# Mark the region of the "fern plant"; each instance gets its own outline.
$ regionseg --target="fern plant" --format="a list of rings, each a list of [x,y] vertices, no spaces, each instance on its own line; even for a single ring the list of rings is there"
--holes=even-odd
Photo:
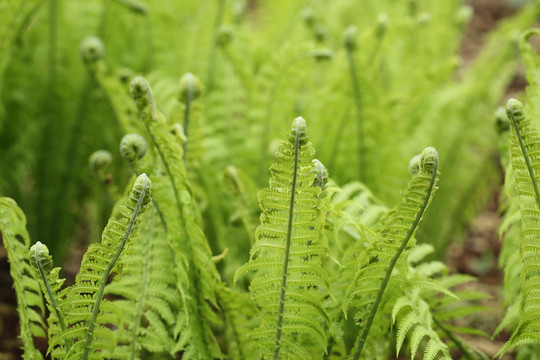
[[[521,269],[520,276],[521,286],[519,308],[519,324],[507,344],[501,349],[500,354],[513,347],[524,344],[538,343],[538,307],[535,299],[539,288],[536,268],[538,264],[537,243],[535,228],[540,206],[540,193],[537,174],[540,170],[534,150],[538,147],[538,130],[532,125],[530,120],[523,111],[523,105],[515,99],[510,99],[507,104],[507,112],[510,123],[511,134],[510,147],[510,159],[519,197],[521,219],[521,229],[519,241],[519,260]]]
[[[277,154],[279,162],[271,166],[272,177],[269,182],[270,187],[259,192],[259,199],[262,211],[261,224],[256,231],[257,239],[251,251],[250,261],[238,270],[234,279],[246,272],[257,270],[257,274],[251,282],[250,289],[253,298],[262,309],[260,316],[261,324],[254,334],[253,348],[258,350],[262,358],[281,358],[300,359],[312,357],[317,353],[325,350],[326,337],[322,326],[328,321],[328,316],[321,304],[321,293],[328,290],[327,276],[321,266],[321,260],[326,252],[326,245],[321,226],[323,214],[320,205],[321,187],[315,181],[317,174],[312,163],[313,150],[306,132],[305,120],[300,117],[293,122],[287,141],[282,144]]]
[[[481,333],[457,326],[454,319],[484,309],[474,303],[485,296],[459,288],[472,278],[449,274],[444,264],[424,257],[440,257],[447,251],[446,240],[458,232],[491,193],[497,181],[495,166],[487,160],[497,151],[485,121],[511,79],[515,69],[515,32],[533,23],[540,12],[538,1],[520,9],[496,30],[481,53],[459,77],[457,48],[472,11],[459,0],[448,0],[443,7],[428,1],[313,1],[309,3],[202,0],[198,2],[156,1],[147,8],[132,0],[78,3],[34,1],[2,3],[0,49],[6,53],[0,65],[0,121],[3,174],[0,191],[11,194],[28,214],[30,230],[60,261],[77,229],[84,242],[99,242],[90,247],[74,287],[66,287],[59,268],[52,268],[51,256],[41,242],[29,251],[21,212],[7,199],[1,229],[10,259],[19,305],[26,358],[36,354],[31,338],[48,334],[51,358],[140,359],[211,359],[308,358],[321,359],[410,357],[449,358],[455,348],[466,358],[483,358],[458,336],[459,332]],[[524,308],[516,300],[520,257],[512,256],[506,277],[513,285],[507,304],[514,304],[504,323],[519,327],[506,349],[520,344],[532,328],[526,314],[533,298],[523,290]],[[152,179],[152,196],[145,200],[146,215],[139,215],[115,266],[113,246],[123,243],[114,231],[117,223],[125,227],[137,207],[128,193],[141,173]],[[299,113],[310,119],[310,139],[320,151],[321,162],[315,160],[303,119],[296,119],[284,144],[278,139],[286,123]],[[420,146],[435,145],[411,162],[412,181],[405,164]],[[255,194],[271,161],[270,186]],[[92,154],[90,170],[82,159],[97,149],[105,149]],[[96,235],[110,218],[102,243]],[[520,218],[517,203],[512,203],[513,221]],[[536,118],[534,100],[528,100],[529,112]],[[438,156],[445,176],[438,182]],[[530,51],[527,66],[537,66]],[[534,346],[523,348],[522,354],[532,354]],[[536,278],[532,269],[523,278]]]

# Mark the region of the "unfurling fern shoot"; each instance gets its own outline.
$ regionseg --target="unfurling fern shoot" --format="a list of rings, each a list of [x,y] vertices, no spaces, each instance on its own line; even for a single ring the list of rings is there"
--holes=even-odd
[[[540,242],[538,230],[540,226],[540,188],[539,184],[540,166],[540,160],[538,153],[540,146],[540,137],[537,130],[533,125],[530,118],[524,113],[522,104],[514,99],[510,99],[507,104],[507,115],[510,122],[511,135],[510,140],[510,159],[515,180],[515,184],[519,197],[519,202],[522,221],[522,227],[519,239],[519,254],[521,285],[519,313],[519,325],[505,346],[501,349],[498,355],[502,356],[507,350],[517,346],[532,343],[538,343],[540,328],[540,305],[538,300],[540,292]]]
[[[423,151],[418,165],[418,158],[414,158],[409,166],[413,176],[401,202],[385,222],[379,234],[379,238],[372,248],[372,259],[358,271],[354,282],[349,286],[344,304],[344,310],[348,308],[349,302],[359,310],[360,318],[367,317],[354,352],[354,360],[359,360],[367,340],[369,333],[394,269],[406,267],[406,256],[402,256],[415,232],[436,188],[436,184],[438,176],[438,155],[436,150],[431,147]]]
[[[92,244],[82,259],[81,270],[77,276],[74,285],[67,290],[65,302],[61,309],[70,316],[65,318],[67,330],[62,332],[58,337],[50,339],[49,348],[53,349],[64,342],[73,341],[73,346],[67,350],[62,359],[101,359],[106,356],[107,351],[112,351],[114,347],[114,336],[106,324],[114,324],[118,322],[115,309],[112,303],[103,298],[104,292],[109,276],[119,270],[119,260],[124,249],[130,245],[134,238],[142,215],[150,201],[150,181],[146,174],[141,174],[136,180],[130,195],[125,199],[121,207],[119,218],[110,220],[103,233],[101,244]]]
[[[189,136],[192,102],[200,96],[202,92],[202,85],[199,79],[191,73],[187,72],[180,80],[180,96],[179,100],[184,104],[184,121],[183,126],[184,134],[187,139],[183,144],[183,159],[186,163],[187,156]]]
[[[316,354],[320,355],[326,350],[326,337],[322,325],[328,321],[328,315],[320,303],[327,287],[327,276],[321,266],[321,259],[328,249],[323,233],[324,215],[321,209],[320,196],[322,189],[316,179],[318,172],[312,160],[314,150],[307,138],[305,120],[299,116],[293,123],[286,142],[282,143],[276,155],[279,162],[272,165],[269,187],[260,191],[258,197],[262,212],[261,223],[256,232],[256,243],[251,249],[250,260],[237,271],[235,278],[249,271],[257,271],[250,285],[251,296],[261,308],[261,325],[253,334],[253,345],[263,359],[300,359],[317,358]]]

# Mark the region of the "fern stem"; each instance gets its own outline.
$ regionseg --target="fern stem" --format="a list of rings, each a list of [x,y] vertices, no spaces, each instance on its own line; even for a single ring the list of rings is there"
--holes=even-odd
[[[291,195],[290,200],[285,248],[284,259],[282,274],[282,279],[280,289],[280,294],[277,319],[274,347],[273,359],[275,360],[279,359],[281,345],[281,341],[286,292],[291,242],[292,244],[292,233],[295,201],[296,195],[298,164],[301,130],[299,125],[295,135],[293,174],[291,188]]]
[[[433,166],[430,182],[422,205],[416,216],[413,224],[409,229],[399,248],[392,258],[388,267],[374,303],[373,304],[364,329],[361,336],[353,359],[355,360],[359,360],[368,336],[370,329],[388,283],[392,272],[401,254],[406,247],[410,239],[413,235],[427,207],[436,181],[438,168],[438,161]]]
[[[353,53],[353,47],[346,47],[346,51],[351,82],[353,90],[355,107],[356,107],[357,136],[358,144],[358,171],[359,181],[365,182],[365,158],[364,154],[365,150],[364,139],[364,127],[362,101],[360,87],[356,72],[356,66]]]
[[[49,78],[49,88],[53,90],[56,82],[57,56],[57,49],[58,27],[58,21],[57,17],[58,9],[58,0],[50,0],[49,7],[49,39],[48,56]]]
[[[142,316],[144,305],[144,301],[146,294],[148,283],[150,262],[151,248],[152,229],[153,223],[153,217],[150,217],[149,228],[146,244],[146,249],[144,263],[144,269],[142,281],[142,287],[139,299],[139,305],[136,313],[135,320],[135,324],[132,330],[131,343],[131,360],[135,360],[137,351],[136,350],[137,336],[137,332],[140,324],[140,320]]]
[[[461,350],[462,354],[466,359],[470,360],[474,360],[475,358],[470,353],[466,346],[462,343],[458,337],[454,335],[452,331],[451,331],[433,315],[432,314],[432,319],[434,323],[438,326],[451,341],[455,343],[458,349]]]
[[[37,241],[35,248],[35,261],[37,266],[46,290],[53,309],[58,319],[59,323],[63,333],[65,333],[67,328],[65,322],[63,314],[59,306],[53,291],[51,287],[44,269],[43,268],[39,250],[41,243]],[[65,343],[66,349],[71,348],[72,342],[70,338],[66,338]]]
[[[328,169],[329,173],[333,174],[333,171],[336,165],[336,159],[340,149],[339,149],[342,142],[344,130],[347,129],[346,125],[350,110],[347,106],[347,108],[342,115],[342,116],[339,122],[337,122],[337,129],[335,139],[333,143],[331,148],[330,153],[328,164]],[[322,145],[317,148],[324,148]]]
[[[510,99],[507,104],[507,113],[513,127],[516,133],[516,136],[519,142],[520,147],[523,154],[531,180],[535,194],[538,209],[540,209],[540,192],[535,174],[525,145],[521,134],[520,129],[517,123],[516,115],[521,118],[523,117],[522,106],[523,105],[514,99]]]
[[[108,17],[109,12],[111,4],[112,4],[112,0],[104,0],[104,1],[101,13],[97,30],[97,36],[100,38],[104,38],[106,32]]]
[[[209,65],[207,73],[207,79],[208,92],[212,91],[213,85],[213,80],[215,71],[216,63],[216,46],[217,48],[216,39],[217,33],[220,26],[223,21],[225,6],[225,0],[219,0],[218,8],[215,20],[211,46],[210,51]]]
[[[292,67],[296,63],[301,60],[310,58],[327,59],[333,56],[330,52],[322,50],[316,50],[302,53],[289,60],[281,66],[274,81],[273,81],[265,111],[265,117],[263,126],[259,160],[258,179],[262,181],[266,167],[266,154],[269,142],[274,101],[278,90],[282,80]]]
[[[133,211],[128,227],[118,248],[113,258],[109,263],[100,281],[100,286],[96,295],[96,298],[88,328],[84,351],[82,358],[82,360],[88,360],[89,353],[91,344],[93,339],[93,335],[96,324],[103,295],[106,284],[111,271],[115,265],[119,258],[130,236],[133,229],[139,213],[141,209],[148,190],[148,179],[146,179],[145,183],[144,183],[136,205]]]

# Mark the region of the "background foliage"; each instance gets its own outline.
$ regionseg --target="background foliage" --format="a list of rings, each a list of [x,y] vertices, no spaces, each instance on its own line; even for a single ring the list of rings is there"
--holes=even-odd
[[[436,148],[440,157],[440,186],[416,236],[419,242],[433,245],[432,259],[443,260],[451,243],[461,239],[466,225],[485,207],[502,181],[497,160],[500,149],[492,115],[502,100],[520,64],[518,41],[521,32],[535,23],[540,15],[540,3],[532,0],[522,5],[490,34],[479,54],[469,64],[459,57],[459,45],[473,11],[462,0],[352,1],[236,1],[216,0],[184,1],[94,0],[77,3],[59,0],[11,0],[0,3],[0,194],[14,198],[27,215],[30,238],[46,244],[58,263],[64,260],[72,243],[96,243],[116,203],[133,172],[118,153],[119,142],[126,133],[136,132],[147,136],[129,91],[130,80],[142,74],[151,84],[158,109],[172,123],[184,123],[174,134],[181,138],[187,175],[193,191],[194,207],[212,255],[229,251],[226,260],[216,265],[222,279],[231,284],[235,270],[248,260],[258,221],[257,190],[267,185],[269,165],[275,161],[276,150],[292,119],[302,115],[307,121],[310,137],[320,161],[327,166],[335,191],[335,226],[349,234],[330,236],[330,249],[346,260],[345,245],[359,236],[342,215],[361,220],[363,225],[376,231],[387,208],[399,203],[410,178],[408,160],[430,145]],[[112,153],[111,165],[101,168],[97,156],[88,164],[90,155],[101,148]],[[350,200],[367,210],[363,211],[343,205]],[[394,321],[407,318],[396,308]],[[227,299],[227,288],[216,295]],[[332,241],[343,244],[333,250]],[[246,288],[248,278],[238,284]],[[184,121],[189,108],[189,125]]]

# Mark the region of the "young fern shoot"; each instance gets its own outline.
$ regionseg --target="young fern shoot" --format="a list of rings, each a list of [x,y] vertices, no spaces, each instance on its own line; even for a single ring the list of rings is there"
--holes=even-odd
[[[540,193],[539,189],[540,159],[537,154],[540,148],[540,137],[537,130],[533,125],[529,117],[524,114],[523,105],[515,99],[510,99],[507,103],[507,115],[510,122],[510,159],[518,193],[522,223],[522,227],[519,239],[519,253],[521,286],[519,312],[519,324],[510,339],[498,353],[500,357],[508,350],[517,346],[532,343],[538,343],[540,327],[540,306],[538,302],[538,295],[540,291],[540,277],[539,268],[540,260],[538,230],[540,215]]]
[[[184,120],[183,127],[184,133],[186,140],[183,144],[183,159],[185,163],[187,161],[188,145],[190,140],[189,136],[191,115],[192,106],[192,102],[200,96],[202,92],[202,85],[199,79],[191,73],[186,73],[180,80],[180,100],[184,105]]]
[[[55,358],[70,359],[102,359],[108,351],[114,351],[114,336],[106,324],[119,324],[114,305],[103,297],[105,288],[110,274],[119,272],[119,260],[125,248],[130,246],[137,232],[141,216],[150,201],[150,181],[145,173],[137,178],[130,194],[122,203],[119,219],[111,219],[103,233],[102,242],[91,245],[83,258],[80,271],[76,278],[74,285],[66,290],[66,299],[62,306],[62,310],[66,315],[65,320],[67,329],[50,339],[49,349],[73,342],[73,346],[66,348],[65,354],[57,353]]]
[[[221,357],[221,352],[211,329],[211,323],[219,323],[214,310],[217,306],[215,292],[215,284],[219,278],[206,237],[199,224],[200,217],[187,176],[182,156],[183,149],[168,125],[164,116],[157,108],[149,83],[144,78],[138,77],[131,81],[130,90],[157,155],[165,174],[159,191],[154,191],[155,198],[160,207],[171,236],[169,243],[174,252],[176,262],[180,263],[186,260],[185,266],[177,266],[177,286],[185,291],[189,299],[185,305],[185,312],[179,314],[175,332],[181,332],[177,350],[183,349],[183,358],[200,360]]]
[[[438,176],[438,155],[436,150],[430,147],[424,150],[419,160],[414,162],[410,167],[413,177],[403,197],[402,201],[384,224],[379,234],[379,240],[375,243],[368,263],[358,271],[355,279],[348,290],[344,304],[344,310],[348,308],[349,301],[359,310],[360,318],[365,321],[354,352],[354,360],[360,359],[374,320],[382,301],[392,273],[396,267],[406,268],[406,256],[402,256],[415,232],[435,190]]]
[[[327,313],[320,303],[322,295],[327,287],[327,276],[321,265],[321,259],[327,251],[327,245],[323,235],[324,215],[322,211],[320,198],[321,188],[316,180],[317,175],[315,165],[311,162],[314,151],[308,139],[305,120],[300,117],[294,120],[286,142],[282,143],[277,153],[278,162],[271,166],[271,176],[268,188],[261,190],[258,197],[262,211],[261,223],[256,232],[256,241],[250,252],[250,260],[237,271],[235,279],[249,271],[258,270],[250,285],[251,296],[261,308],[261,325],[253,334],[253,348],[259,351],[259,356],[266,359],[307,359],[326,351],[326,336],[322,326],[329,321]]]
[[[10,273],[12,278],[17,300],[17,308],[20,320],[20,337],[23,342],[23,360],[40,360],[44,358],[39,351],[34,347],[33,336],[45,336],[45,325],[42,319],[42,315],[45,311],[37,276],[31,268],[28,257],[28,248],[30,244],[29,234],[26,230],[26,219],[22,211],[11,198],[4,197],[0,197],[0,237],[5,247],[10,265]]]

